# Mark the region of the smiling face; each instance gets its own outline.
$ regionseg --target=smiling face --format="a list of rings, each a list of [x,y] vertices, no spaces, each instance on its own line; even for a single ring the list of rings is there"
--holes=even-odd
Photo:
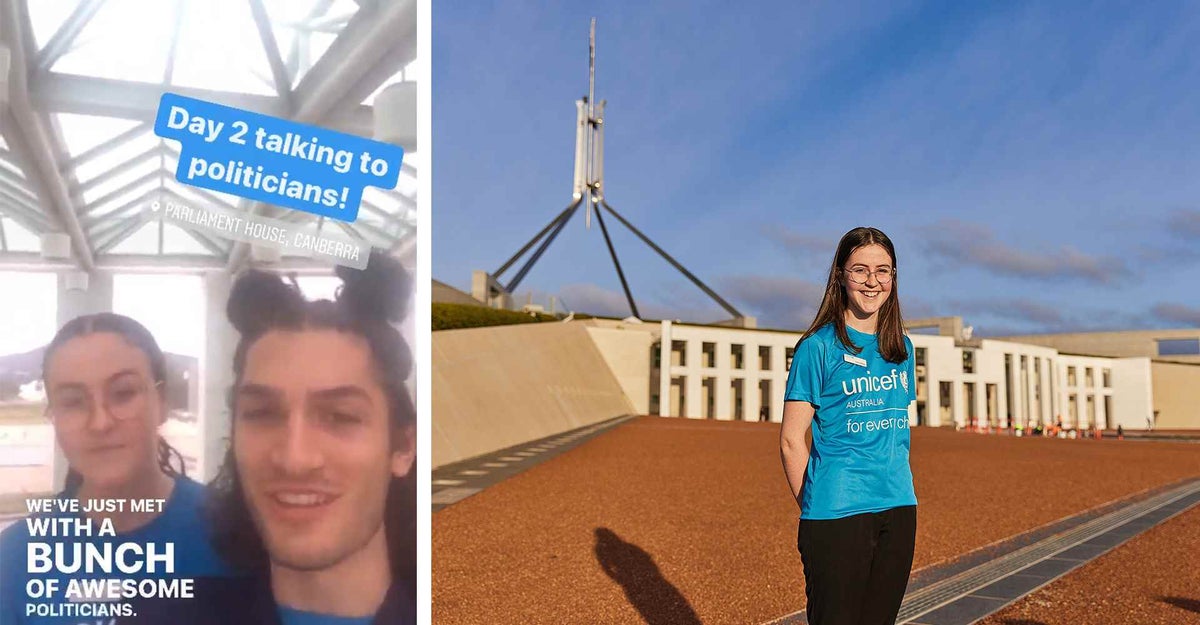
[[[892,270],[894,261],[883,246],[878,244],[868,244],[853,250],[842,267],[842,283],[846,291],[847,298],[846,323],[857,329],[874,333],[880,310],[891,294],[894,280],[880,281],[878,272],[881,268],[887,270]],[[856,283],[855,270],[872,272],[866,278],[865,283]]]
[[[48,413],[54,425],[56,437],[71,467],[80,474],[89,488],[105,491],[118,490],[157,471],[157,429],[166,416],[165,400],[155,385],[147,355],[116,333],[95,332],[73,338],[61,344],[48,359],[45,375],[49,405]]]
[[[259,338],[246,353],[244,373],[236,391],[233,449],[244,498],[273,563],[297,570],[311,571],[329,568],[369,549],[385,547],[383,522],[387,490],[393,476],[404,476],[411,468],[413,453],[410,438],[393,432],[387,399],[373,368],[370,348],[361,337],[332,330],[309,330],[293,332],[271,331]],[[406,440],[397,451],[392,441],[398,437]]]

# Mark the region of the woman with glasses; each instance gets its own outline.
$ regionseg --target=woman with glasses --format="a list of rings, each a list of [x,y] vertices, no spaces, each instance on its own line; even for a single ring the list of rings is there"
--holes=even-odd
[[[786,477],[801,511],[797,543],[804,570],[807,620],[812,625],[894,623],[911,571],[916,529],[916,500],[909,460],[909,404],[916,399],[912,342],[904,335],[896,278],[896,254],[891,240],[876,228],[855,228],[841,238],[831,267],[824,296],[815,319],[797,345],[789,374],[781,433],[781,455]]]
[[[33,538],[25,521],[13,524],[0,535],[0,625],[37,624],[121,623],[119,617],[62,608],[68,578],[132,578],[119,572],[85,575],[30,574],[26,551],[30,542],[63,543],[152,544],[161,551],[173,543],[173,572],[158,571],[145,577],[191,578],[227,574],[227,569],[212,547],[203,518],[203,486],[184,476],[183,458],[157,432],[169,415],[166,398],[167,360],[148,330],[133,319],[107,312],[76,318],[62,327],[46,349],[43,359],[43,376],[48,399],[47,414],[69,466],[65,489],[57,497],[59,501],[75,499],[81,504],[77,516],[92,520],[91,536]],[[31,598],[27,583],[50,578],[60,579],[60,589],[55,598]],[[132,511],[133,500],[161,500],[162,504],[147,511]],[[95,504],[98,499],[123,501],[115,511]],[[99,536],[101,526],[107,519],[116,535]],[[53,516],[72,516],[57,512]]]

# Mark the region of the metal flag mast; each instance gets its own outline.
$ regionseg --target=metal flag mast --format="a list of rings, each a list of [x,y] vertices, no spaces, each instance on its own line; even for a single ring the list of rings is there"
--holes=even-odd
[[[576,102],[577,118],[572,202],[492,274],[476,273],[484,278],[483,284],[476,279],[472,292],[485,296],[489,303],[497,298],[508,299],[581,205],[585,205],[585,227],[590,229],[593,211],[601,230],[633,316],[641,318],[604,220],[603,211],[609,213],[740,322],[744,322],[747,318],[717,294],[610,206],[604,196],[604,170],[603,166],[605,101],[595,102],[595,36],[596,20],[592,17],[589,40],[589,94]],[[507,284],[501,285],[498,279],[535,245],[536,249]]]

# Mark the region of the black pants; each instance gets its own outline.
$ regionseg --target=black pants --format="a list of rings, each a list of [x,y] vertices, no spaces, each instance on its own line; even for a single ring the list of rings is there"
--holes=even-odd
[[[895,621],[911,572],[916,530],[916,506],[906,506],[875,513],[867,513],[834,520],[800,520],[798,542],[805,578],[806,612],[809,625],[892,625]]]

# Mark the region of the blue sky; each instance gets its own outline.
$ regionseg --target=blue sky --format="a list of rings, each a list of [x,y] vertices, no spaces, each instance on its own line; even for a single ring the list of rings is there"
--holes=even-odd
[[[855,225],[873,225],[886,231],[897,245],[899,290],[906,318],[959,314],[982,335],[1082,330],[1200,327],[1200,53],[1200,6],[1193,3],[1070,3],[535,2],[439,3],[433,13],[433,277],[466,290],[472,269],[494,270],[570,202],[576,99],[587,93],[587,21],[598,17],[597,97],[607,99],[605,183],[608,203],[761,326],[798,329],[811,322],[838,238]],[[629,312],[597,224],[588,231],[579,213],[520,285],[540,303],[555,293],[574,310],[621,315]],[[613,219],[607,223],[643,316],[712,321],[729,316]]]

